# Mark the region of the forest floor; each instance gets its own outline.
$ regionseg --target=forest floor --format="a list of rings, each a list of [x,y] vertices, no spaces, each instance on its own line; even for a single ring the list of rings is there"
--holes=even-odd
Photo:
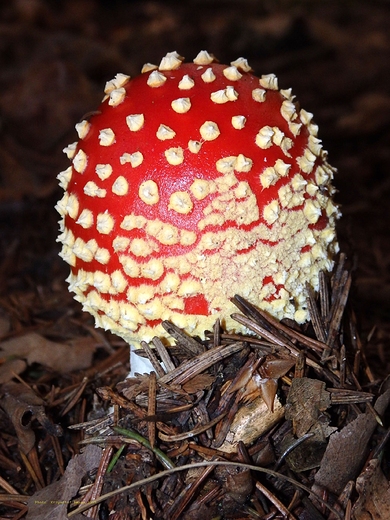
[[[187,1],[10,0],[0,4],[0,335],[2,341],[28,336],[29,351],[18,357],[0,373],[0,384],[9,379],[4,372],[39,383],[36,388],[51,406],[64,406],[57,418],[68,411],[70,390],[80,391],[70,409],[75,408],[71,421],[80,422],[93,410],[99,408],[94,390],[101,385],[112,387],[126,376],[127,348],[121,340],[94,328],[91,318],[83,313],[68,291],[66,283],[67,267],[59,257],[57,214],[53,207],[62,194],[55,175],[69,165],[61,149],[76,139],[74,124],[99,105],[104,84],[119,71],[135,76],[146,62],[158,63],[168,51],[176,50],[190,61],[202,48],[210,51],[222,62],[228,63],[240,56],[245,56],[257,74],[276,73],[281,88],[292,88],[302,107],[314,114],[331,165],[337,168],[335,183],[342,214],[338,228],[341,251],[346,254],[353,280],[350,301],[356,315],[357,330],[375,382],[382,380],[390,373],[390,35],[390,8],[386,0],[320,1],[191,0]],[[63,452],[62,467],[51,474],[47,467],[41,477],[25,470],[29,463],[23,458],[9,462],[16,445],[10,424],[5,422],[0,447],[0,478],[5,478],[21,494],[30,495],[50,482],[77,450],[77,437],[67,438],[68,446]],[[45,361],[52,344],[42,346],[45,341],[73,345],[72,359],[68,350],[47,368]],[[1,510],[2,518],[16,518],[17,508]],[[79,374],[93,379],[84,395]],[[62,448],[57,445],[56,465]],[[108,379],[101,375],[110,366]],[[49,398],[51,384],[56,390]],[[24,441],[34,444],[35,437]]]

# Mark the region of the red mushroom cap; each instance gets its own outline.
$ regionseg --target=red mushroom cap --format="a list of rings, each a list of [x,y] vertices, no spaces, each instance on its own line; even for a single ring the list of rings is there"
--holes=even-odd
[[[106,95],[96,115],[76,125],[79,141],[65,149],[73,164],[58,176],[65,193],[56,206],[62,217],[59,240],[63,245],[61,256],[72,266],[68,281],[76,299],[95,317],[96,325],[109,329],[131,342],[165,334],[160,322],[167,319],[194,334],[202,335],[220,317],[227,330],[240,331],[242,327],[230,318],[234,306],[229,299],[237,293],[278,318],[288,317],[302,323],[309,317],[306,309],[307,283],[317,290],[319,271],[332,269],[332,257],[337,248],[335,225],[339,212],[331,198],[334,168],[329,166],[310,113],[298,109],[290,90],[279,90],[275,75],[254,76],[246,61],[240,58],[228,66],[216,63],[205,50],[191,63],[184,63],[177,53],[169,53],[158,67],[148,64],[134,80],[120,73],[106,85]]]

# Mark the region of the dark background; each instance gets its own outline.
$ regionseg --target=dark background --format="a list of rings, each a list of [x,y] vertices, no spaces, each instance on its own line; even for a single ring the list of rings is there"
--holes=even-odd
[[[64,280],[69,269],[58,257],[59,246],[56,242],[58,216],[52,207],[61,194],[55,175],[69,165],[61,149],[77,138],[73,126],[87,113],[96,109],[102,97],[104,84],[118,72],[136,75],[144,62],[158,63],[166,52],[176,50],[191,61],[202,48],[211,52],[222,62],[228,63],[240,56],[245,56],[258,75],[273,72],[278,76],[280,88],[292,88],[303,108],[314,113],[330,163],[340,171],[335,180],[343,215],[339,228],[340,242],[354,272],[353,301],[364,342],[369,336],[368,350],[375,367],[389,373],[390,313],[390,246],[389,239],[390,205],[390,2],[383,0],[336,0],[278,1],[274,0],[187,1],[9,0],[0,3],[0,307],[4,312],[12,309],[18,327],[36,327],[44,320],[54,319],[59,313],[79,313],[79,306],[69,295]]]

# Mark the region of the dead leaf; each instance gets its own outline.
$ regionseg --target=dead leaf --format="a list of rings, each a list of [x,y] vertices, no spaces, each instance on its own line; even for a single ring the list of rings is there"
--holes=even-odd
[[[296,360],[292,358],[272,359],[271,355],[267,357],[263,364],[259,368],[259,372],[262,377],[266,379],[278,379],[285,375],[295,364]]]
[[[298,473],[319,467],[327,445],[327,438],[338,428],[329,426],[329,421],[325,420],[324,422],[318,421],[310,428],[309,432],[312,436],[306,439],[303,443],[296,446],[290,454],[286,456],[286,461],[291,469]],[[291,446],[298,440],[291,434],[286,436],[281,447],[283,452]]]
[[[277,392],[278,384],[276,379],[266,379],[261,382],[260,386],[261,390],[261,394],[265,403],[270,411],[273,412],[274,407],[274,403],[275,397]]]
[[[357,476],[366,456],[367,446],[370,439],[377,425],[376,419],[372,413],[369,411],[360,415],[354,420],[345,426],[342,430],[331,435],[320,468],[315,476],[315,484],[312,491],[319,491],[322,489],[326,489],[334,494],[339,495],[349,480],[354,480]],[[383,414],[388,406],[390,401],[390,388],[376,400],[375,409],[379,415]]]
[[[388,520],[390,517],[390,485],[383,473],[380,466],[380,461],[377,459],[373,459],[357,479],[356,484],[356,489],[359,494],[359,497],[353,509],[353,518],[356,520]]]
[[[4,384],[13,379],[15,375],[19,375],[25,370],[27,366],[26,362],[20,359],[11,359],[8,360],[0,366],[0,384]]]
[[[11,420],[15,429],[18,439],[20,448],[26,455],[30,452],[35,443],[35,434],[31,427],[31,421],[35,417],[51,435],[61,435],[62,429],[54,425],[50,422],[45,413],[44,406],[44,401],[30,389],[21,383],[15,383],[11,382],[3,386],[3,395],[0,400],[0,404]]]
[[[0,355],[16,357],[26,359],[28,364],[39,363],[45,366],[62,373],[85,369],[90,367],[93,353],[96,347],[92,338],[83,338],[70,344],[60,343],[51,341],[36,333],[32,332],[22,336],[16,337],[0,343]]]
[[[242,468],[228,467],[224,468],[222,465],[218,471],[214,471],[218,481],[222,481],[225,493],[235,500],[239,504],[244,504],[252,491],[253,487],[253,482],[250,470]]]
[[[57,520],[67,520],[67,513],[69,502],[76,494],[86,473],[96,469],[99,465],[102,453],[102,449],[97,446],[92,445],[88,445],[82,454],[76,456],[71,459],[63,475],[60,480],[35,493],[28,501],[28,511],[27,520],[50,520],[55,518]],[[73,517],[76,520],[85,519],[85,516],[80,514]]]
[[[285,415],[287,420],[292,420],[294,432],[298,438],[307,433],[313,425],[317,423],[320,414],[330,407],[330,394],[326,391],[324,382],[317,380],[306,378],[294,378],[287,398]]]
[[[184,391],[190,394],[195,394],[199,391],[204,389],[209,388],[216,378],[211,375],[206,373],[204,374],[199,374],[185,383],[182,387]]]

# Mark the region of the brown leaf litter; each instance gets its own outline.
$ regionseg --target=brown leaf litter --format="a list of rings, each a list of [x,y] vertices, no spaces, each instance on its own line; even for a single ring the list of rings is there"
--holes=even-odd
[[[1,497],[7,511],[19,511],[19,519],[28,511],[27,518],[64,518],[99,517],[143,519],[243,518],[352,518],[364,520],[372,513],[374,518],[384,519],[389,506],[389,493],[379,493],[380,484],[386,491],[385,478],[379,462],[388,436],[383,426],[390,397],[387,380],[382,385],[373,380],[355,330],[353,314],[347,304],[350,277],[342,255],[329,283],[323,276],[318,301],[311,295],[309,305],[313,322],[302,328],[291,322],[281,323],[237,296],[233,300],[239,311],[234,317],[255,333],[244,336],[225,333],[217,322],[205,341],[189,337],[171,323],[163,323],[177,341],[173,347],[167,347],[156,337],[150,345],[145,343],[138,354],[149,357],[156,371],[124,380],[113,377],[119,356],[115,352],[97,368],[87,371],[69,388],[38,391],[44,380],[37,386],[11,382],[3,385],[0,406],[17,434],[12,443],[12,431],[2,439],[2,459],[12,474],[12,455],[18,448],[21,462],[27,468],[26,495],[0,482],[5,492]],[[93,398],[95,412],[84,419],[85,400]],[[58,427],[62,417],[71,417],[67,432]],[[46,468],[51,453],[54,473],[49,481]],[[64,465],[64,448],[68,462]]]
[[[0,368],[0,383],[5,382],[13,377],[13,372],[20,373],[24,370],[26,364],[21,364],[20,370],[14,367],[10,371],[9,363],[18,358],[18,360],[25,360],[29,366],[34,363],[38,363],[44,366],[59,372],[71,372],[75,370],[80,370],[88,368],[91,364],[93,354],[96,348],[93,338],[81,338],[68,344],[51,341],[36,332],[31,332],[20,336],[16,337],[0,342],[0,357],[4,358],[5,362]]]
[[[296,518],[302,520],[339,517],[311,494],[311,487],[321,485],[321,498],[345,519],[389,519],[388,412],[381,415],[378,405],[386,405],[386,385],[372,375],[389,373],[389,165],[389,11],[385,1],[329,2],[107,2],[95,0],[37,1],[9,0],[0,6],[1,69],[0,218],[0,338],[3,343],[11,340],[20,346],[34,334],[31,350],[1,353],[0,420],[0,518],[63,518],[76,507],[126,486],[135,486],[113,495],[73,518],[204,518]],[[237,310],[238,320],[247,320],[253,333],[246,338],[227,335],[216,326],[206,343],[176,335],[176,348],[164,350],[156,339],[151,346],[162,364],[156,366],[156,376],[138,377],[138,384],[118,386],[128,372],[128,346],[107,334],[94,330],[67,293],[62,280],[66,277],[55,248],[56,215],[52,208],[57,199],[55,174],[63,168],[62,147],[72,140],[74,123],[100,101],[102,84],[120,70],[135,75],[143,63],[175,47],[189,58],[198,52],[200,41],[222,59],[245,55],[255,70],[276,72],[286,86],[292,86],[316,117],[333,161],[338,168],[337,185],[344,215],[338,234],[355,270],[354,293],[359,324],[350,308],[330,318],[331,302],[324,279],[320,299],[311,308],[312,323],[306,329],[252,315],[249,308]],[[260,409],[272,417],[261,396],[263,389],[273,390],[275,383],[261,374],[268,361],[291,360],[296,364],[278,378],[273,414],[303,401],[306,415],[292,410],[292,420],[283,416],[268,433],[256,434]],[[195,363],[187,374],[193,377],[178,385],[159,381],[192,357],[242,341],[244,348],[199,371]],[[83,355],[83,344],[95,347],[92,364],[75,358],[74,370],[55,360],[57,348],[78,344]],[[247,446],[238,443],[235,452],[228,453],[226,446],[236,423],[256,433]],[[301,379],[312,407],[297,392]],[[40,344],[48,346],[47,357],[35,357]],[[185,434],[189,438],[173,441],[172,437]],[[95,440],[88,449],[79,442]],[[329,481],[338,495],[325,489]],[[198,426],[209,428],[192,436]]]

